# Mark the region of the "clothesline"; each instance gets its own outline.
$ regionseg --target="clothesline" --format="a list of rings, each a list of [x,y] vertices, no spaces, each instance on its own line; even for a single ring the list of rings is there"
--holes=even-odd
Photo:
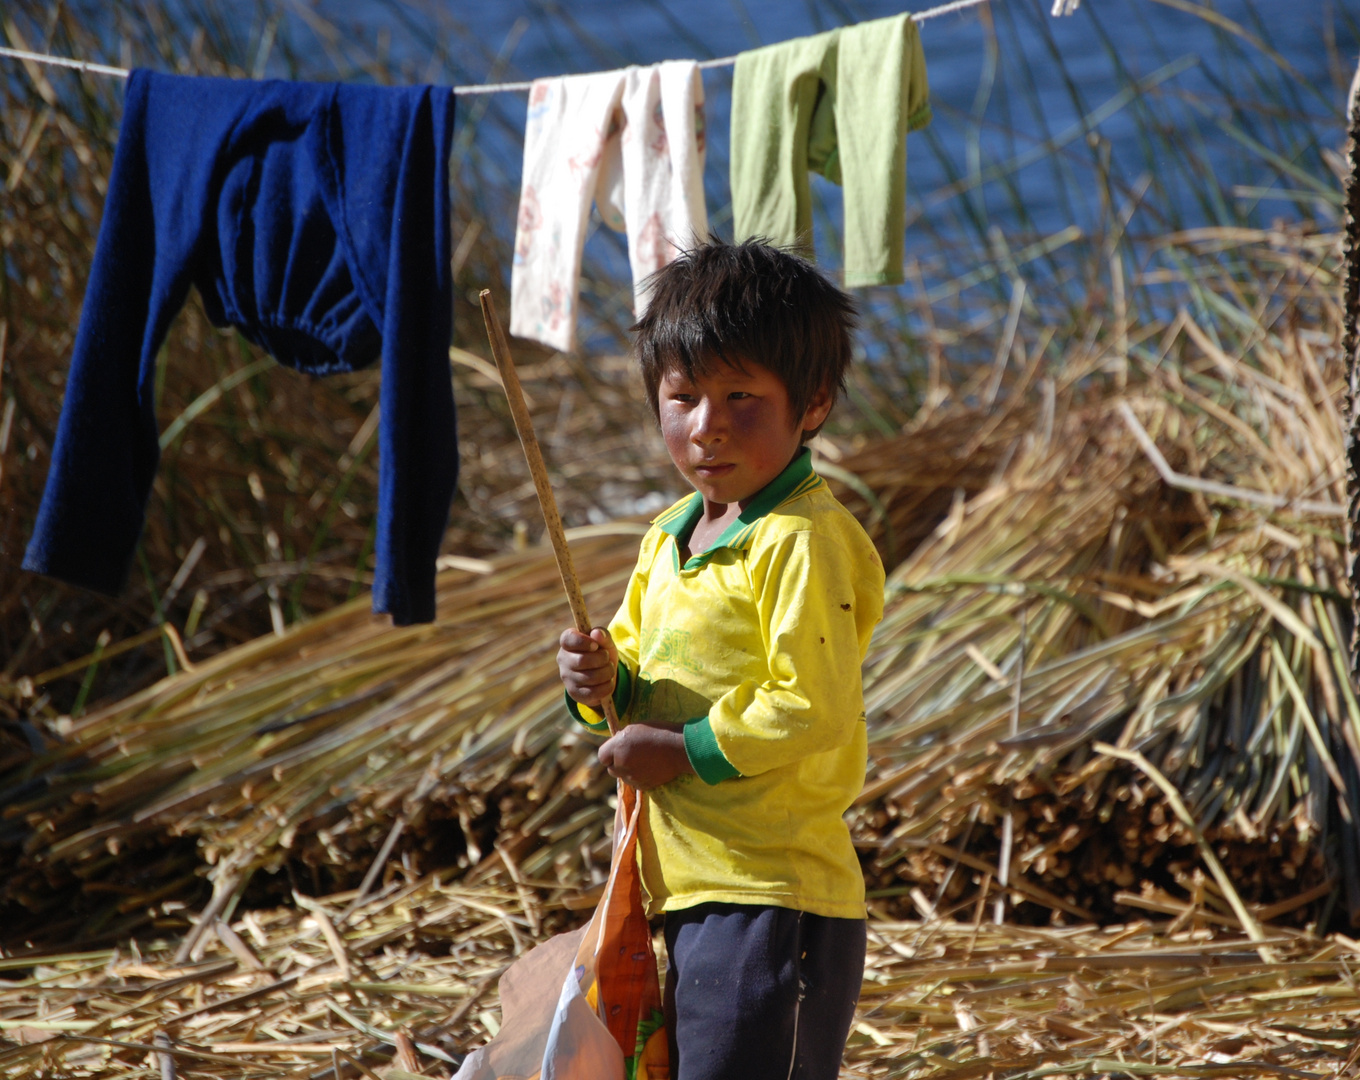
[[[126,79],[131,71],[126,68],[0,46],[0,56],[73,69],[86,73],[105,75]],[[459,96],[521,91],[526,92],[533,86],[531,81],[490,84],[475,84],[452,87],[452,94]],[[978,5],[988,0],[953,0],[947,3],[912,14],[911,18],[918,23]],[[735,55],[699,62],[700,69],[710,69],[734,65],[736,59]],[[1055,0],[1053,15],[1072,14],[1080,0]]]

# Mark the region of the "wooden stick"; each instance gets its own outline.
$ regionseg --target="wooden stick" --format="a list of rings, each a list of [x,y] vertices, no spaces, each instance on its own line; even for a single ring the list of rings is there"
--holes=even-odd
[[[1345,277],[1342,297],[1344,314],[1343,353],[1347,382],[1342,391],[1343,414],[1347,428],[1346,434],[1347,524],[1346,534],[1353,621],[1349,652],[1352,680],[1360,678],[1360,614],[1360,598],[1354,591],[1360,584],[1360,561],[1356,558],[1360,529],[1360,446],[1356,446],[1356,435],[1360,427],[1360,367],[1357,363],[1357,346],[1360,342],[1360,114],[1355,93],[1360,74],[1358,67],[1348,108],[1349,132],[1347,147],[1349,170],[1344,186],[1345,206],[1343,241]],[[1353,923],[1359,912],[1353,899],[1350,905]]]
[[[543,458],[534,430],[505,334],[495,310],[490,290],[481,290],[480,301],[494,359],[499,370],[515,426],[525,453],[569,605],[578,631],[589,635],[592,627]],[[612,698],[608,696],[603,700],[603,710],[611,734],[618,733],[619,723]]]

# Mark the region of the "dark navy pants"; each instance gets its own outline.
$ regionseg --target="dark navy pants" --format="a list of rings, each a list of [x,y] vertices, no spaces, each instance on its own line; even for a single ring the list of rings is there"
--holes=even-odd
[[[866,921],[832,918],[773,906],[709,903],[665,914],[665,936],[669,959],[665,987],[665,1007],[674,1080],[836,1080],[862,982],[866,944]]]

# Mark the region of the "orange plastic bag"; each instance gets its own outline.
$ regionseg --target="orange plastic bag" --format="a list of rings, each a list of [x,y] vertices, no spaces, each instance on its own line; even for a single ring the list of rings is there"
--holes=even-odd
[[[454,1080],[670,1080],[669,1060],[656,958],[641,898],[641,884],[636,849],[645,796],[620,783],[612,864],[606,890],[586,928],[556,937],[532,950],[508,969],[500,982],[502,1026],[494,1040],[467,1056]]]

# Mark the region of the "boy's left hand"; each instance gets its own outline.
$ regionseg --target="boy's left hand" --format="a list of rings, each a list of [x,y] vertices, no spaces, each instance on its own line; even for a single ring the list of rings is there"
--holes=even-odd
[[[684,747],[683,725],[641,722],[631,724],[605,742],[598,751],[598,758],[610,774],[641,791],[646,791],[663,785],[678,776],[694,772]]]

